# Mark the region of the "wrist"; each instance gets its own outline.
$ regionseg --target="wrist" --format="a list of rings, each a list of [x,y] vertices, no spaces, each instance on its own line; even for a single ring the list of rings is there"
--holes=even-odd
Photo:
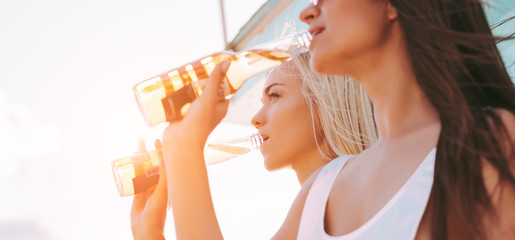
[[[193,142],[182,141],[182,138],[181,141],[174,143],[170,145],[163,149],[163,153],[164,161],[167,162],[183,163],[186,159],[190,162],[195,159],[199,159],[203,158],[204,154],[204,147],[205,143]]]
[[[171,149],[184,151],[185,148],[188,149],[190,148],[194,150],[197,149],[203,149],[206,143],[208,136],[204,136],[204,135],[196,131],[191,129],[195,128],[189,128],[181,125],[179,126],[169,126],[165,131],[162,138],[163,140],[163,146]]]

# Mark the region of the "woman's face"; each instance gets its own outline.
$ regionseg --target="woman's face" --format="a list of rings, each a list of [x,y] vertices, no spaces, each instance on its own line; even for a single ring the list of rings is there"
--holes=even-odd
[[[270,171],[284,168],[288,168],[295,164],[294,161],[304,161],[304,159],[310,159],[311,156],[319,154],[314,135],[312,119],[309,108],[301,91],[301,83],[297,72],[290,64],[286,63],[280,67],[273,70],[268,76],[265,82],[262,102],[263,106],[255,115],[252,120],[252,124],[258,129],[264,140],[261,150],[264,157],[265,167]]]
[[[351,75],[352,71],[360,68],[372,66],[370,61],[374,61],[386,38],[388,37],[391,20],[396,18],[396,14],[395,10],[387,0],[319,0],[317,6],[309,5],[299,14],[300,20],[309,25],[309,30],[313,36],[310,48],[311,56],[311,66],[315,71],[326,74],[341,75]]]

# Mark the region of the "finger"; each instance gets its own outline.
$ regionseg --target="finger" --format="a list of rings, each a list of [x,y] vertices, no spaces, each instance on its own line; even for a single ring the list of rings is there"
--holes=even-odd
[[[144,140],[140,138],[138,142],[138,151],[136,151],[140,153],[144,153],[146,152],[146,148],[145,145]]]
[[[167,181],[165,168],[161,167],[160,168],[159,179],[157,185],[154,190],[152,194],[152,198],[153,197],[155,202],[155,206],[158,210],[162,208],[167,208],[168,206],[167,185]]]
[[[164,223],[166,216],[168,205],[167,187],[167,183],[165,167],[164,162],[162,156],[162,145],[160,140],[156,139],[154,143],[156,151],[157,151],[160,157],[160,161],[159,178],[158,182],[156,186],[151,193],[148,200],[145,211],[152,215],[155,221]]]
[[[148,190],[141,193],[137,194],[134,195],[133,202],[131,210],[131,214],[137,214],[143,211],[145,207],[149,197],[152,195],[153,189]],[[138,148],[137,152],[140,153],[145,153],[146,151],[146,147],[143,139],[140,138],[138,142]],[[155,143],[156,147],[156,153],[157,151],[159,155],[161,150],[161,145],[159,141]]]
[[[228,109],[230,101],[230,100],[227,99],[223,101],[218,103],[216,106],[216,112],[215,125],[216,125],[226,116]]]
[[[207,81],[206,86],[202,95],[209,99],[218,99],[218,91],[222,82],[224,79],[228,69],[231,63],[231,61],[227,60],[217,65],[213,71],[210,77]]]
[[[155,190],[156,191],[155,195],[159,198],[157,199],[162,203],[164,200],[164,204],[167,204],[167,186],[166,171],[164,161],[162,155],[162,145],[160,140],[156,138],[155,142],[156,152],[157,150],[160,155],[160,170],[159,168],[160,173],[159,180],[157,186]]]
[[[135,195],[134,196],[131,210],[131,214],[136,214],[144,210],[145,205],[150,194],[150,193],[146,191]],[[145,153],[146,151],[144,140],[140,138],[138,141],[138,148],[137,153]]]
[[[132,204],[131,209],[131,218],[133,218],[142,213],[144,209],[149,196],[151,192],[147,191],[144,192],[140,193],[134,195]]]
[[[154,145],[157,153],[160,155],[160,156],[162,160],[162,142],[158,139],[157,139],[154,141]]]

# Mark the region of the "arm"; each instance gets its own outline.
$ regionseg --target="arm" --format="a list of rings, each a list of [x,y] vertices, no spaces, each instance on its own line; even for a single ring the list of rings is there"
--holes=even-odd
[[[203,94],[193,102],[183,120],[172,123],[166,128],[163,134],[163,154],[168,186],[168,196],[173,213],[177,239],[223,239],[218,223],[211,197],[206,166],[203,154],[204,145],[210,133],[226,114],[229,101],[220,101],[217,95],[218,88],[229,66],[229,61],[217,66],[208,80]]]
[[[497,215],[494,217],[487,214],[485,215],[484,224],[488,240],[489,239],[515,239],[515,186],[511,183],[507,181],[500,181],[498,170],[487,161],[483,159],[482,162],[482,170],[486,189],[490,196],[492,203]],[[496,109],[496,112],[499,116],[506,127],[509,135],[511,139],[507,141],[503,148],[510,156],[508,165],[509,164],[512,175],[515,175],[515,158],[514,154],[515,148],[515,116],[511,113],[509,111]]]

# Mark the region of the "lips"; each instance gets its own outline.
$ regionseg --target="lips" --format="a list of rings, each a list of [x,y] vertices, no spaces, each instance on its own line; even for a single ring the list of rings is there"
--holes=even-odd
[[[266,134],[264,134],[260,132],[261,133],[259,133],[262,139],[262,146],[269,138],[270,137]]]
[[[260,134],[262,138],[263,142],[264,142],[269,139],[269,136],[268,135]]]
[[[309,31],[313,38],[317,35],[321,33],[321,31],[322,33],[324,29],[321,27],[313,27],[309,29]]]

